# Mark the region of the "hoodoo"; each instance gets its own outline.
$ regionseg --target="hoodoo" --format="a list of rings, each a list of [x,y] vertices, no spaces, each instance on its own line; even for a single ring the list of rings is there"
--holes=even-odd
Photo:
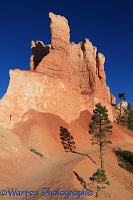
[[[92,112],[96,103],[101,102],[101,104],[106,106],[109,112],[109,117],[113,122],[113,113],[111,104],[114,100],[106,83],[106,75],[104,69],[105,56],[99,52],[97,55],[97,48],[87,39],[86,39],[78,44],[70,43],[70,29],[66,18],[49,12],[51,36],[51,44],[46,45],[41,41],[31,42],[31,47],[33,54],[30,59],[30,70],[28,71],[16,69],[17,70],[10,70],[10,82],[6,93],[0,101],[0,111],[1,109],[0,118],[0,125],[10,129],[14,124],[20,121],[26,121],[28,117],[23,114],[30,109],[43,112],[55,114],[59,116],[68,123],[79,117],[81,111],[86,110]]]

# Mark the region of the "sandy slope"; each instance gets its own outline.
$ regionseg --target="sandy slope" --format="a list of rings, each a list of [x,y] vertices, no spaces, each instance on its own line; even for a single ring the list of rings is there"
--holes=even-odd
[[[14,153],[7,160],[5,156],[0,165],[2,181],[2,187],[16,187],[22,190],[35,190],[39,191],[39,196],[28,198],[33,200],[40,199],[58,199],[56,200],[64,199],[64,197],[41,197],[41,189],[45,187],[50,188],[53,190],[82,190],[82,187],[72,172],[75,171],[87,182],[89,182],[89,178],[96,170],[99,166],[99,156],[98,147],[90,145],[90,136],[88,133],[88,124],[91,117],[90,113],[86,111],[82,112],[80,118],[70,124],[67,123],[57,116],[51,114],[41,113],[32,110],[24,115],[23,123],[18,123],[10,132],[0,128],[2,130],[2,134],[7,134],[7,138],[4,142],[8,141],[8,147],[10,148],[15,145],[21,146],[18,149],[18,154]],[[111,148],[105,150],[105,167],[108,178],[112,184],[101,194],[102,200],[111,199],[131,200],[133,197],[133,188],[132,184],[133,178],[132,174],[122,169],[118,165],[117,160]],[[129,149],[133,152],[133,133],[125,128],[124,128],[113,123],[113,134],[111,139],[113,143],[110,147],[114,147],[121,146],[121,148]],[[78,152],[82,152],[88,153],[91,158],[98,164],[96,165],[87,157],[82,155],[71,153],[65,153],[60,141],[59,134],[59,127],[61,126],[65,127],[70,131],[74,138]],[[44,155],[43,159],[28,150],[31,146]],[[17,197],[9,198],[9,197],[5,199],[27,199],[24,197]],[[87,199],[97,199],[94,197],[87,197]],[[77,197],[72,197],[69,199],[77,199]],[[13,141],[9,139],[13,137]],[[85,197],[80,198],[85,200]],[[5,151],[7,154],[7,148]]]
[[[120,200],[118,199],[124,200],[128,199],[132,200],[133,198],[133,175],[118,166],[117,158],[116,157],[112,151],[114,149],[107,149],[104,156],[105,158],[105,168],[107,177],[110,182],[110,186],[106,186],[106,189],[101,192],[98,199],[107,200],[111,199]],[[87,183],[91,183],[91,181],[89,179],[90,176],[97,170],[97,166],[93,164],[90,160],[86,158],[75,166],[74,170],[79,174],[79,176],[83,178]],[[99,166],[99,152],[95,152],[94,154],[93,152],[89,154],[98,164]],[[133,153],[133,145],[129,145],[131,146],[122,147],[121,145],[121,149],[131,150]],[[74,184],[76,188],[83,188],[82,187],[79,182],[77,187],[77,180],[75,177]],[[94,197],[92,197],[92,199],[97,199]]]
[[[5,129],[1,126],[0,127],[0,176],[1,186],[0,188],[9,187],[11,187],[11,182],[13,187],[14,184],[18,184],[19,180],[22,176],[23,170],[24,172],[28,165],[28,167],[31,168],[33,164],[35,164],[40,161],[39,160],[35,155],[25,148],[23,146],[19,137],[13,133]]]

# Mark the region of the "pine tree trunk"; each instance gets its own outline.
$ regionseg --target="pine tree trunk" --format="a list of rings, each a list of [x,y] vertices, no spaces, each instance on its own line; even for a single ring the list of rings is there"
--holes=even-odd
[[[103,147],[101,142],[100,147],[100,153],[101,165],[101,169],[104,169],[104,164],[103,151]]]
[[[100,139],[100,153],[101,165],[101,169],[104,169],[104,165],[103,154],[103,149],[102,136],[102,123],[100,119],[100,134],[101,132]]]

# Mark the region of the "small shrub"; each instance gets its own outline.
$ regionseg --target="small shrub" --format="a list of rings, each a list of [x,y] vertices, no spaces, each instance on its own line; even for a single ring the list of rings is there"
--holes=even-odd
[[[30,147],[30,151],[36,154],[36,155],[40,155],[38,156],[43,157],[43,154],[42,154],[32,147]]]
[[[106,171],[102,169],[98,169],[93,175],[94,176],[90,177],[90,180],[98,183],[99,184],[103,184],[101,183],[109,185],[110,184],[108,180],[107,179],[105,172]]]
[[[129,151],[125,150],[118,150],[116,151],[115,152],[115,153],[119,160],[119,163],[118,163],[120,167],[121,167],[132,173],[133,173],[133,153]]]
[[[95,191],[96,195],[97,198],[101,190],[105,189],[106,187],[103,185],[107,184],[105,185],[110,185],[110,183],[107,179],[107,177],[105,173],[105,170],[101,169],[97,169],[97,171],[91,176],[93,177],[90,177],[91,182],[92,180],[92,187],[93,187],[92,191]],[[88,186],[90,185],[89,183]]]

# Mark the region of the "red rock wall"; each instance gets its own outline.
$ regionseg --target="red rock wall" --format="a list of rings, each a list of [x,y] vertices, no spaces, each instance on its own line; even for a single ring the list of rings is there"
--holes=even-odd
[[[112,108],[111,104],[109,87],[106,84],[106,76],[104,70],[105,57],[100,53],[96,54],[97,50],[87,38],[82,42],[78,44],[70,43],[70,31],[67,20],[63,17],[50,13],[49,15],[51,23],[50,25],[51,31],[51,45],[49,45],[50,49],[49,53],[41,59],[40,63],[36,67],[34,64],[34,54],[30,59],[30,71],[10,70],[10,83],[6,94],[0,102],[1,113],[0,115],[1,119],[0,124],[6,127],[12,127],[17,121],[24,121],[23,114],[30,109],[34,109],[38,111],[56,114],[69,123],[79,117],[80,111],[87,110],[92,112],[96,103],[100,102],[107,107],[111,121],[113,119]]]

